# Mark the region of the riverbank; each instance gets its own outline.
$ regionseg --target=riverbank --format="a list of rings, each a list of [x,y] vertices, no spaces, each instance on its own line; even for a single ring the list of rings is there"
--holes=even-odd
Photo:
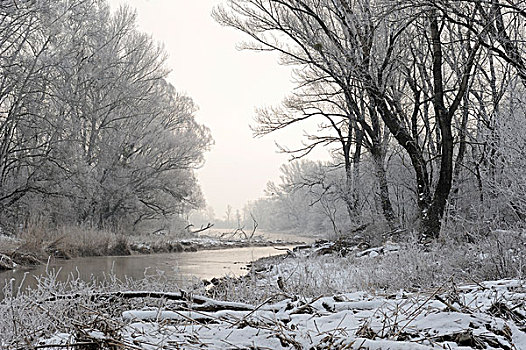
[[[342,240],[300,247],[283,256],[259,260],[251,264],[248,274],[240,278],[223,277],[211,283],[203,281],[184,286],[165,279],[163,275],[145,280],[123,281],[109,277],[103,285],[76,281],[60,282],[53,273],[43,276],[38,287],[30,292],[22,292],[12,289],[0,306],[0,313],[7,315],[0,323],[0,334],[4,335],[2,349],[41,347],[52,349],[83,346],[103,349],[117,346],[126,349],[200,348],[211,349],[237,348],[306,349],[463,349],[526,349],[526,282],[519,276],[524,276],[524,242],[519,240],[522,233],[495,232],[492,242],[499,241],[500,250],[486,242],[468,243],[435,243],[426,247],[405,243],[387,242],[379,246],[370,247]],[[490,279],[502,274],[519,278]]]
[[[209,296],[223,300],[238,301],[253,300],[257,303],[264,301],[268,296],[277,293],[299,293],[304,297],[315,297],[321,295],[331,295],[353,291],[365,291],[377,293],[395,293],[400,290],[415,292],[437,288],[446,281],[454,279],[455,283],[472,283],[478,281],[498,280],[506,278],[517,278],[522,280],[526,278],[526,232],[497,230],[489,234],[470,241],[465,240],[437,241],[425,246],[416,243],[411,239],[396,242],[390,241],[374,246],[352,238],[343,238],[333,241],[319,241],[312,245],[300,246],[285,256],[262,259],[253,263],[249,274],[237,279],[225,278],[213,288],[209,290]]]
[[[251,239],[227,239],[205,236],[203,237],[198,237],[182,239],[162,239],[146,242],[148,241],[134,242],[130,243],[129,247],[132,253],[144,254],[159,253],[184,252],[194,252],[203,250],[222,249],[249,247],[281,246],[286,245],[301,245],[306,243],[305,241],[295,240],[270,240],[261,236]]]
[[[70,259],[79,257],[102,256],[125,256],[129,255],[186,252],[194,252],[204,250],[237,248],[294,245],[303,244],[310,239],[305,236],[305,240],[298,240],[295,236],[290,236],[286,239],[266,239],[263,233],[249,239],[224,238],[219,235],[213,236],[187,236],[145,235],[127,236],[106,231],[76,228],[71,230],[47,233],[39,232],[31,232],[18,238],[14,238],[6,236],[0,236],[0,271],[13,269],[19,267],[27,267],[45,264],[49,258],[58,259]]]

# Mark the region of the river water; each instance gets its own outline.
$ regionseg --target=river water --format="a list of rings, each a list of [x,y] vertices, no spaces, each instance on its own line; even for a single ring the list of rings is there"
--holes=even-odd
[[[18,288],[23,281],[23,288],[36,286],[36,277],[45,275],[50,271],[58,272],[57,280],[64,281],[73,278],[88,281],[94,278],[99,280],[111,275],[119,280],[132,279],[140,279],[148,275],[162,274],[171,280],[196,278],[203,279],[210,279],[227,275],[232,276],[239,276],[244,274],[248,271],[246,267],[249,263],[260,258],[277,255],[285,253],[284,248],[292,249],[294,245],[275,247],[251,247],[209,250],[205,250],[194,252],[168,253],[160,254],[102,257],[85,257],[68,260],[51,260],[48,264],[30,269],[22,268],[0,273],[0,285],[3,286],[8,281],[12,281],[14,287]],[[313,241],[307,237],[289,235],[279,238],[287,241]],[[276,234],[267,235],[275,239]]]

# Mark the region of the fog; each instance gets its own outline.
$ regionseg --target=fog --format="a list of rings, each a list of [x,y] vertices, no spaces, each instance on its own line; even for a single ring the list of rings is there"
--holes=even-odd
[[[139,29],[152,35],[155,40],[163,43],[169,55],[167,66],[171,68],[170,81],[178,90],[186,93],[195,101],[199,108],[196,119],[210,128],[215,144],[206,155],[206,164],[197,173],[207,204],[213,207],[216,216],[222,217],[228,204],[235,208],[242,208],[246,201],[260,197],[268,181],[279,179],[279,166],[288,160],[291,156],[278,153],[275,143],[291,146],[299,145],[304,127],[282,131],[262,138],[253,138],[250,128],[255,114],[255,108],[279,104],[284,97],[293,90],[290,67],[280,66],[276,55],[237,50],[237,46],[248,38],[232,29],[223,27],[214,21],[211,15],[212,9],[222,1],[212,0],[186,1],[182,0],[162,1],[158,0],[110,0],[113,8],[126,3],[137,10]],[[325,155],[321,151],[317,157]]]

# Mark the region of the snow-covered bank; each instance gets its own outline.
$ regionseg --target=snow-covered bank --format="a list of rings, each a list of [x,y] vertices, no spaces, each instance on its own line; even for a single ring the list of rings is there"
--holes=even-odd
[[[133,253],[148,254],[153,253],[176,252],[193,252],[203,250],[222,249],[246,247],[279,246],[286,245],[295,245],[304,244],[304,241],[292,240],[270,240],[260,236],[250,239],[226,239],[220,238],[203,236],[205,237],[199,237],[180,239],[167,239],[163,238],[154,240],[146,241],[137,240],[129,244],[130,248]]]
[[[526,236],[520,233],[506,232],[500,232],[477,240],[473,243],[458,241],[435,242],[428,246],[404,242],[395,243],[388,241],[382,245],[372,247],[359,240],[349,239],[342,239],[332,242],[319,242],[311,246],[299,247],[285,257],[276,257],[256,261],[252,266],[251,273],[240,279],[226,278],[209,292],[215,297],[224,300],[240,301],[251,300],[261,302],[274,293],[282,291],[307,297],[315,297],[321,295],[332,295],[356,291],[365,291],[391,293],[401,290],[412,292],[437,288],[444,282],[453,278],[458,283],[469,283],[473,281],[498,280],[505,278],[526,276]]]
[[[208,284],[195,280],[185,286],[174,284],[160,276],[161,280],[120,281],[110,277],[106,285],[91,284],[76,280],[66,283],[58,282],[53,275],[42,278],[37,289],[30,294],[8,289],[7,297],[0,305],[0,314],[7,315],[0,323],[3,349],[12,349],[39,346],[51,348],[85,345],[104,349],[116,345],[128,349],[198,348],[221,349],[249,348],[272,349],[430,349],[434,347],[449,349],[497,349],[526,350],[526,282],[523,278],[507,279],[505,277],[525,275],[524,235],[505,232],[475,242],[438,242],[426,247],[409,243],[386,243],[382,246],[372,247],[351,241],[327,242],[291,251],[287,257],[265,259],[252,264],[249,274],[241,278],[223,278]]]
[[[401,292],[391,295],[378,295],[362,292],[346,293],[330,297],[300,298],[277,295],[258,305],[219,302],[206,298],[196,298],[178,293],[162,295],[153,295],[138,308],[127,308],[110,320],[106,320],[102,312],[95,312],[83,326],[77,325],[76,333],[63,331],[37,341],[35,345],[53,349],[81,342],[108,348],[113,344],[131,349],[196,349],[391,349],[526,349],[526,282],[518,280],[500,280],[468,285],[457,286],[448,282],[436,290],[424,293],[407,293]],[[95,296],[91,299],[110,298],[110,294]],[[73,301],[80,296],[70,296],[62,296]],[[144,297],[146,292],[135,294]],[[123,293],[119,297],[129,299]],[[50,304],[40,303],[43,308]]]

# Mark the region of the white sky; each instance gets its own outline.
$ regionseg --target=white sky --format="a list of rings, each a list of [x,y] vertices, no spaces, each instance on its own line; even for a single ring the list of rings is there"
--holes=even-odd
[[[288,155],[276,153],[275,141],[283,145],[299,145],[303,129],[286,130],[257,139],[253,138],[249,125],[253,123],[255,108],[279,104],[286,95],[292,91],[291,68],[278,65],[276,54],[236,50],[236,45],[249,38],[232,28],[222,27],[211,18],[211,10],[222,0],[109,0],[113,7],[126,3],[137,10],[139,29],[152,35],[156,41],[163,42],[169,55],[168,66],[172,71],[169,80],[179,90],[189,95],[199,107],[196,117],[199,122],[209,127],[216,144],[206,155],[206,163],[197,173],[207,204],[212,206],[217,217],[222,217],[228,204],[235,208],[242,208],[247,201],[261,197],[267,181],[279,179],[279,167],[289,159]]]

